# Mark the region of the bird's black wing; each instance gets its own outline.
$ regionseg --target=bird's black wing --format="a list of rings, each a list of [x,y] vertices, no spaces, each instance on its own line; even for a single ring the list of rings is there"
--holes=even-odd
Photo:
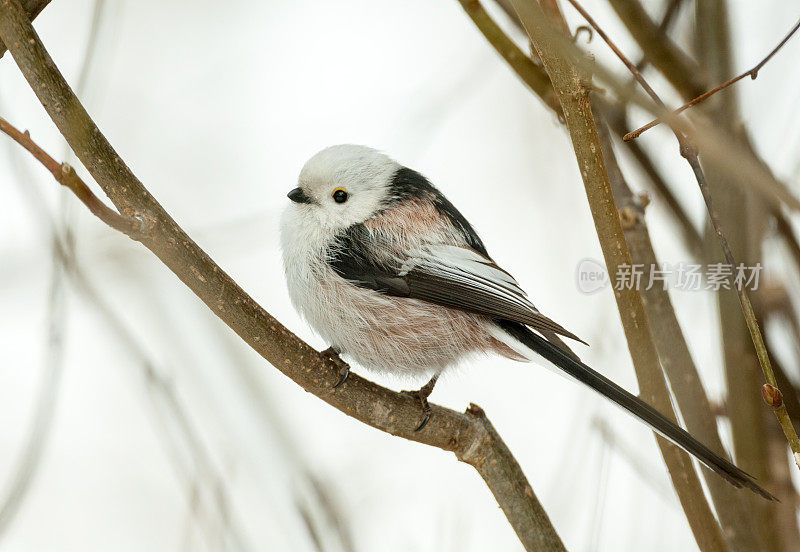
[[[446,245],[427,246],[403,259],[394,267],[370,254],[373,249],[366,244],[368,232],[357,224],[340,236],[329,257],[329,263],[336,273],[353,284],[395,296],[418,299],[448,307],[521,323],[542,332],[551,332],[580,341],[578,337],[539,312],[528,299],[513,277],[487,257],[471,248]]]

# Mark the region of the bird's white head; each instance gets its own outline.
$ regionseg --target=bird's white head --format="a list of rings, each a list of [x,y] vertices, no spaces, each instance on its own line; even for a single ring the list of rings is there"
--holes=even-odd
[[[381,210],[390,198],[392,178],[402,166],[384,154],[368,147],[348,144],[332,146],[320,151],[307,161],[300,174],[297,187],[287,194],[292,201],[287,209],[284,225],[292,222],[306,226],[314,226],[331,233],[365,221]]]

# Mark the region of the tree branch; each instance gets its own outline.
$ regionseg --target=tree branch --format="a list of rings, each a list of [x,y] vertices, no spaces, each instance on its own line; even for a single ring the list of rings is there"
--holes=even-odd
[[[757,155],[752,148],[733,141],[726,134],[717,132],[711,126],[696,124],[698,130],[693,129],[681,118],[672,117],[668,109],[643,95],[594,58],[590,58],[567,37],[560,34],[555,34],[550,38],[563,54],[569,56],[580,70],[590,72],[615,92],[620,102],[634,104],[663,119],[689,136],[701,146],[705,157],[716,160],[726,169],[729,179],[737,185],[748,189],[752,188],[772,206],[777,207],[784,205],[795,211],[800,211],[800,202],[788,189],[784,184],[777,180],[763,161]],[[729,163],[732,158],[738,163]]]
[[[688,214],[674,193],[648,153],[636,142],[624,142],[625,147],[648,178],[653,190],[661,197],[669,211],[682,231],[683,240],[687,248],[696,259],[701,259],[703,255],[703,241],[699,231],[695,227]],[[606,121],[617,137],[622,136],[628,127],[627,120],[627,111],[624,105],[604,103],[603,110],[606,114]]]
[[[755,66],[747,71],[727,80],[721,84],[696,97],[680,107],[671,112],[671,116],[675,116],[692,107],[704,101],[718,92],[728,87],[749,75],[754,80],[756,79],[760,70],[789,40],[792,36],[800,27],[800,20],[798,20],[790,31],[772,51]],[[663,122],[663,118],[657,118],[631,132],[624,135],[623,140],[630,141],[635,139],[648,130]]]
[[[778,181],[763,161],[756,154],[751,147],[743,147],[726,136],[705,125],[697,131],[690,127],[684,119],[672,117],[665,106],[657,104],[601,63],[588,56],[567,37],[560,33],[553,33],[550,38],[562,54],[570,57],[578,69],[591,73],[614,91],[620,102],[637,105],[657,117],[661,117],[701,145],[705,157],[719,161],[727,171],[729,179],[738,186],[755,189],[766,202],[775,207],[785,205],[795,211],[800,211],[800,202],[782,182]],[[736,158],[738,163],[729,163],[730,158]]]
[[[727,397],[733,398],[727,412],[734,455],[741,466],[778,495],[770,453],[774,446],[772,427],[761,394],[754,391],[762,386],[762,376],[758,361],[750,343],[750,336],[735,292],[721,289],[716,292]],[[726,230],[726,236],[738,261],[752,267],[762,260],[762,242],[766,225],[767,209],[750,189],[725,186],[726,177],[721,169],[731,161],[702,158],[702,165],[718,216]],[[728,0],[708,0],[695,4],[694,47],[699,60],[713,80],[722,80],[732,73],[733,58],[731,49],[736,39],[731,33],[728,14]],[[706,105],[697,113],[712,121],[716,131],[733,143],[742,141],[743,129],[738,112],[735,88]],[[782,548],[776,522],[782,509],[794,510],[793,506],[775,503],[768,504],[748,496],[750,515],[763,542],[761,550],[779,552]],[[709,253],[715,251],[716,237],[713,229],[707,221],[705,234]],[[709,262],[725,262],[714,253]],[[749,552],[753,547],[740,549]],[[794,550],[794,545],[784,551]]]
[[[563,115],[549,79],[544,69],[530,60],[489,16],[478,0],[459,0],[478,29],[517,74],[561,120]],[[682,229],[687,246],[699,259],[703,241],[682,206],[659,173],[648,154],[636,142],[630,142],[626,145],[636,161],[651,181],[656,191],[662,198]],[[608,116],[608,121],[619,136],[624,135],[628,127],[625,103],[620,102]],[[672,0],[659,27],[664,32],[672,20],[682,0]],[[507,0],[502,0],[497,3],[524,32],[518,17]],[[645,58],[636,67],[645,66]],[[527,62],[520,62],[520,56],[526,57]],[[608,112],[612,111],[609,103]]]
[[[503,31],[485,10],[479,0],[458,0],[462,7],[478,29],[489,42],[496,51],[508,64],[529,88],[544,101],[547,106],[560,115],[560,106],[555,96],[549,79],[543,69],[535,64]]]
[[[87,208],[98,218],[112,228],[128,235],[133,236],[142,231],[144,227],[144,220],[133,218],[123,217],[105,205],[80,178],[71,166],[65,163],[58,163],[32,140],[28,131],[21,132],[0,116],[0,130],[6,134],[32,154],[53,176],[59,183],[70,189]]]
[[[665,287],[655,284],[641,291],[647,315],[653,331],[653,337],[664,372],[668,379],[677,404],[688,431],[724,458],[729,458],[722,444],[717,427],[717,421],[673,308],[669,293]],[[650,272],[659,265],[644,218],[645,206],[631,191],[616,161],[608,131],[601,125],[599,130],[615,200],[621,211],[629,214],[622,218],[627,222],[622,226],[634,263],[644,267],[643,280],[650,282]],[[748,506],[749,495],[743,495],[707,469],[702,469],[724,534],[727,538],[732,550],[754,552],[763,549]]]
[[[473,466],[484,479],[527,550],[562,551],[564,547],[514,457],[481,410],[473,406],[463,414],[432,404],[433,417],[424,431],[414,432],[419,416],[418,402],[409,396],[391,391],[353,374],[342,387],[334,390],[342,365],[334,359],[325,357],[298,338],[262,308],[185,233],[138,180],[95,125],[68,85],[45,49],[18,0],[3,0],[0,4],[0,39],[11,46],[11,52],[18,66],[52,119],[76,154],[124,217],[139,217],[149,222],[143,230],[133,236],[150,250],[174,273],[221,319],[260,355],[302,387],[346,414],[385,432],[455,453],[458,459]]]
[[[737,266],[713,203],[700,161],[697,147],[689,141],[685,133],[669,119],[670,126],[679,144],[681,155],[687,160],[695,175],[711,221],[723,252],[726,262],[733,267]],[[743,314],[766,382],[772,386],[778,387],[764,342],[750,299],[744,286],[736,286]],[[664,107],[663,102],[637,69],[602,30],[576,0],[568,0],[600,35],[619,58],[629,69],[644,89],[659,106]],[[796,463],[800,469],[800,440],[792,425],[785,406],[781,405],[773,410],[783,430],[794,456]]]
[[[33,21],[52,0],[22,0],[22,5],[28,16],[30,21]],[[4,43],[0,40],[0,58],[2,58],[7,49]]]
[[[548,23],[539,3],[523,0],[513,0],[513,4],[550,78],[563,109],[567,127],[570,134],[609,274],[616,274],[619,266],[632,264],[631,255],[626,242],[615,203],[589,98],[589,83],[586,77],[552,38],[557,32]],[[615,290],[615,297],[643,398],[661,412],[676,420],[639,290],[634,289]],[[706,499],[690,458],[681,450],[659,436],[657,440],[674,485],[695,537],[702,550],[726,551],[727,547]]]

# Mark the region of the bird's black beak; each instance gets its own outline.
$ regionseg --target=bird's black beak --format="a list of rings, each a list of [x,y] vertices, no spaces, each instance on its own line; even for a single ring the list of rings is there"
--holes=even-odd
[[[298,187],[290,191],[286,196],[292,201],[298,203],[310,203],[311,199],[306,195],[302,189]]]

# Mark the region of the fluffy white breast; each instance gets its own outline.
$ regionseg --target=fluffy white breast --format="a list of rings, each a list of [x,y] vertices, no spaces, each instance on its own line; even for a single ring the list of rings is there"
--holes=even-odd
[[[283,260],[289,294],[294,307],[305,317],[312,302],[316,300],[319,292],[319,280],[324,277],[327,266],[325,257],[328,244],[332,236],[325,228],[317,224],[310,224],[307,215],[291,204],[284,212],[281,221],[280,235]]]

